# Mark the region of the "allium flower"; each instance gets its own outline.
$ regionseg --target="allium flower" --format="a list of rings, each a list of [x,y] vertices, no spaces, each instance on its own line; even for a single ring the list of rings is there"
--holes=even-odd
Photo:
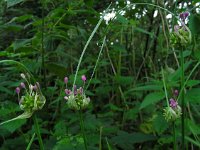
[[[34,86],[27,81],[26,76],[22,76],[25,74],[21,74],[22,77],[26,77],[24,78],[27,83],[27,87],[29,87],[27,90],[26,87],[24,83],[23,82],[19,85],[22,87],[25,89],[26,89],[25,94],[20,98],[19,103],[21,109],[28,113],[32,113],[31,114],[35,111],[41,109],[44,105],[46,101],[45,97],[43,96],[39,86],[39,85],[38,81]]]
[[[73,90],[65,89],[66,97],[65,95],[64,99],[67,100],[68,107],[71,109],[78,110],[82,110],[86,108],[87,108],[88,104],[89,106],[90,98],[88,97],[86,97],[85,93],[82,87],[81,87],[77,89],[77,87],[75,84],[73,87]],[[84,81],[86,81],[86,77],[84,75],[84,78],[81,79]]]
[[[23,92],[22,90],[21,92],[19,87],[16,88],[16,92],[18,96],[19,104],[20,108],[25,112],[20,115],[12,119],[5,121],[1,123],[0,124],[1,125],[15,120],[22,119],[30,118],[34,112],[40,109],[42,109],[46,101],[46,100],[42,93],[40,89],[39,84],[37,81],[35,86],[38,88],[34,90],[34,86],[29,83],[26,77],[28,77],[30,80],[30,77],[28,73],[26,76],[23,74],[21,74],[21,77],[27,82],[27,86],[22,82],[20,85],[22,88],[23,89],[25,89],[24,95],[20,97],[19,93],[23,94]],[[29,87],[28,90],[26,87]]]
[[[175,99],[171,98],[170,101],[170,107],[166,107],[164,110],[164,114],[163,114],[166,120],[169,121],[174,121],[179,118],[180,118],[180,117],[182,113],[181,107],[179,106],[177,101]]]

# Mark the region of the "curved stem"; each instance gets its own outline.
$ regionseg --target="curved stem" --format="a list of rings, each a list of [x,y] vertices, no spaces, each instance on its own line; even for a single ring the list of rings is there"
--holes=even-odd
[[[79,116],[80,122],[81,131],[84,141],[85,150],[88,150],[87,145],[87,141],[85,132],[84,127],[84,123],[81,109],[79,112]]]
[[[165,94],[167,106],[170,107],[169,105],[168,98],[167,90],[165,80],[163,68],[162,69],[162,77],[163,83]]]
[[[185,101],[184,97],[185,98],[184,96],[185,94],[183,89],[180,94],[181,96],[181,98],[182,102],[181,100],[182,112],[181,122],[182,132],[182,149],[184,150],[185,148],[185,125],[184,121],[185,117]],[[185,88],[184,87],[184,60],[183,51],[183,47],[181,50],[181,89]]]
[[[35,129],[35,131],[37,135],[40,148],[40,150],[44,150],[43,142],[41,136],[39,126],[38,124],[36,115],[34,113],[33,118]]]

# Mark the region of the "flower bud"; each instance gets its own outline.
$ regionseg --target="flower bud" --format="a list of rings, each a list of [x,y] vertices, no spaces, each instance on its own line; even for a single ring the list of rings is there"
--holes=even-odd
[[[174,96],[178,96],[179,95],[179,91],[178,90],[174,90],[174,94],[173,92]]]
[[[16,91],[17,94],[21,93],[20,92],[20,88],[18,86],[15,91]]]
[[[25,74],[21,73],[20,75],[24,80],[26,78]]]
[[[189,16],[189,12],[184,12],[179,15],[179,16],[182,21],[186,21],[184,20]]]
[[[64,80],[64,81],[67,85],[68,81],[68,77],[65,77]]]
[[[81,80],[85,82],[87,78],[86,77],[85,75],[82,75],[81,79],[83,79]]]
[[[171,106],[174,110],[176,108],[178,104],[177,101],[172,98],[170,100],[170,108]]]
[[[20,86],[21,88],[25,88],[25,84],[22,82],[21,81]]]

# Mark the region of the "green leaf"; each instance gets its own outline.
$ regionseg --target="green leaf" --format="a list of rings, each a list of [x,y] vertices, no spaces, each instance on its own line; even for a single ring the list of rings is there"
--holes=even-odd
[[[156,139],[155,136],[141,133],[132,133],[130,134],[126,132],[120,131],[119,131],[117,136],[113,137],[111,140],[121,148],[127,150],[125,149],[130,149],[128,150],[134,149],[133,144],[140,143],[142,143],[146,141],[151,141]]]
[[[123,86],[128,85],[129,85],[133,83],[134,78],[131,76],[117,76],[114,78],[117,83],[121,85],[125,85]]]
[[[196,14],[195,15],[191,14],[189,21],[189,26],[191,31],[193,35],[198,35],[200,32],[199,23],[200,25],[200,15]]]
[[[195,103],[200,103],[200,88],[194,88],[188,91],[187,92],[185,96],[185,101],[188,102],[193,103],[197,104]]]
[[[17,4],[22,2],[26,0],[6,0],[7,2],[7,7],[11,7],[16,5]]]
[[[146,96],[140,106],[140,109],[144,108],[152,104],[154,104],[158,102],[164,98],[165,96],[164,92],[153,92],[155,93],[151,93]]]
[[[165,117],[161,114],[159,114],[153,121],[153,126],[155,130],[158,134],[162,134],[167,128],[168,126],[168,124],[164,118]]]
[[[1,126],[1,128],[3,128],[7,130],[12,133],[26,123],[26,120],[15,120],[13,121],[8,123]]]
[[[161,85],[144,85],[146,86],[141,86],[134,88],[130,89],[129,92],[136,91],[148,91],[157,90],[161,90],[163,86]]]

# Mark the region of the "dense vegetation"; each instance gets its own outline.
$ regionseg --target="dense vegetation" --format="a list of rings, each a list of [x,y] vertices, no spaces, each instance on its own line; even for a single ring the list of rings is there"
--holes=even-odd
[[[0,123],[0,145],[2,150],[43,149],[48,150],[81,150],[85,149],[92,150],[124,150],[141,149],[145,150],[154,149],[200,149],[200,119],[200,80],[199,76],[200,54],[200,41],[199,37],[200,31],[200,4],[199,0],[168,0],[164,1],[154,0],[132,0],[128,1],[122,0],[115,1],[81,0],[0,0],[0,7]]]

